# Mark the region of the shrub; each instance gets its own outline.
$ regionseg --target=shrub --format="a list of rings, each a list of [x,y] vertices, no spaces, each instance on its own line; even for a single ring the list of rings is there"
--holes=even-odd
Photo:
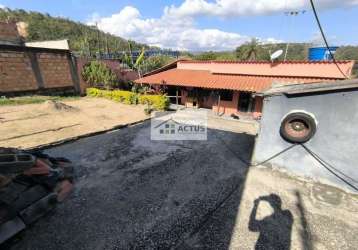
[[[129,104],[136,104],[135,97],[136,96],[135,93],[128,91],[114,90],[116,91],[111,91],[111,99],[122,103]]]
[[[163,95],[140,95],[133,92],[120,90],[116,90],[112,91],[108,90],[102,90],[95,88],[87,88],[86,92],[87,96],[96,97],[100,97],[113,100],[119,102],[127,104],[138,104],[138,103],[146,105],[151,109],[158,110],[164,110],[168,108],[169,104],[169,100],[167,96]]]
[[[113,100],[119,102],[127,104],[134,104],[138,103],[136,101],[137,98],[135,93],[128,91],[116,90],[112,91],[108,90],[102,90],[95,88],[87,88],[86,93],[87,91],[87,96],[96,97],[100,97]]]
[[[107,88],[108,89],[116,86],[117,77],[107,65],[101,62],[97,61],[93,61],[85,65],[82,71],[82,78],[91,86],[103,86]]]
[[[167,96],[163,95],[140,95],[138,100],[140,104],[147,104],[151,106],[156,110],[164,110],[168,108],[169,106],[169,100]]]

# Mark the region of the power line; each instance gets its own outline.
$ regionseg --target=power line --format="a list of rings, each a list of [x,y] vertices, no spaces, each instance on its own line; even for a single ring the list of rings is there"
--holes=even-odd
[[[329,52],[330,56],[332,59],[334,63],[342,75],[347,79],[349,78],[342,70],[339,66],[337,62],[334,57],[333,53],[332,53],[328,44],[328,42],[325,35],[319,19],[315,6],[313,0],[310,0],[311,6],[314,13],[315,18],[318,26],[326,47]]]
[[[342,172],[335,168],[331,165],[326,162],[322,159],[316,154],[303,144],[300,145],[321,165],[327,170],[331,173],[336,177],[355,190],[358,191],[358,187],[355,186],[351,183],[339,175],[337,172],[349,179],[355,182],[358,182]]]

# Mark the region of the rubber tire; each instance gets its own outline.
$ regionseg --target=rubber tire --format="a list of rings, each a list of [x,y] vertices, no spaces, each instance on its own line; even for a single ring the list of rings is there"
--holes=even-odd
[[[280,130],[280,135],[287,141],[293,143],[302,143],[306,142],[312,138],[316,132],[317,127],[315,119],[313,117],[306,113],[300,112],[296,112],[288,114],[281,123]],[[293,120],[303,120],[307,125],[310,130],[308,134],[305,136],[300,138],[294,137],[293,137],[286,132],[285,128],[285,124]]]

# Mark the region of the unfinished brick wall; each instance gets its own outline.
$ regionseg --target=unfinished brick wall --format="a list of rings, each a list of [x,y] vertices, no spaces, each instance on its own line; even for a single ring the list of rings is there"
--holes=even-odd
[[[13,43],[18,44],[22,43],[21,42],[21,39],[19,35],[16,23],[8,23],[0,22],[0,43],[13,44]]]
[[[47,50],[46,51],[18,46],[14,47],[5,45],[5,46],[0,45],[0,93],[4,94],[18,92],[39,91],[56,88],[75,88],[75,83],[72,75],[71,74],[70,58],[69,51]]]
[[[30,60],[24,52],[6,51],[0,51],[0,92],[22,91],[25,90],[36,90],[38,87],[36,79],[32,69]]]
[[[73,80],[72,80],[70,68],[68,56],[67,54],[40,53],[38,53],[37,58],[41,73],[43,79],[44,87],[47,88],[64,87],[69,86],[73,86]]]

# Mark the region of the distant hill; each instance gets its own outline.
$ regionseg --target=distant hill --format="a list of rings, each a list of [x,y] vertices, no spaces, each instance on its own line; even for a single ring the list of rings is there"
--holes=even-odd
[[[30,12],[20,9],[13,10],[7,9],[0,9],[0,21],[14,21],[18,22],[21,21],[28,24],[26,41],[58,40],[63,39],[69,39],[70,43],[70,48],[75,51],[80,53],[93,54],[99,50],[102,52],[111,52],[127,50],[128,48],[128,42],[123,38],[99,31],[96,27],[92,27],[79,22],[75,22],[65,18],[57,17],[53,17],[48,14],[44,14],[37,12],[30,11]],[[131,41],[134,50],[149,46]]]
[[[264,44],[266,45],[257,44],[253,45],[249,43],[237,47],[235,51],[213,52],[212,51],[195,54],[189,54],[188,56],[194,59],[201,60],[270,60],[270,54],[280,49],[285,50],[287,45],[286,43],[274,44]],[[292,43],[288,45],[287,60],[307,60],[308,56],[308,49],[313,45],[308,43]],[[338,60],[358,60],[358,46],[342,46],[336,51],[335,58]],[[279,60],[283,60],[284,56],[283,54]]]

